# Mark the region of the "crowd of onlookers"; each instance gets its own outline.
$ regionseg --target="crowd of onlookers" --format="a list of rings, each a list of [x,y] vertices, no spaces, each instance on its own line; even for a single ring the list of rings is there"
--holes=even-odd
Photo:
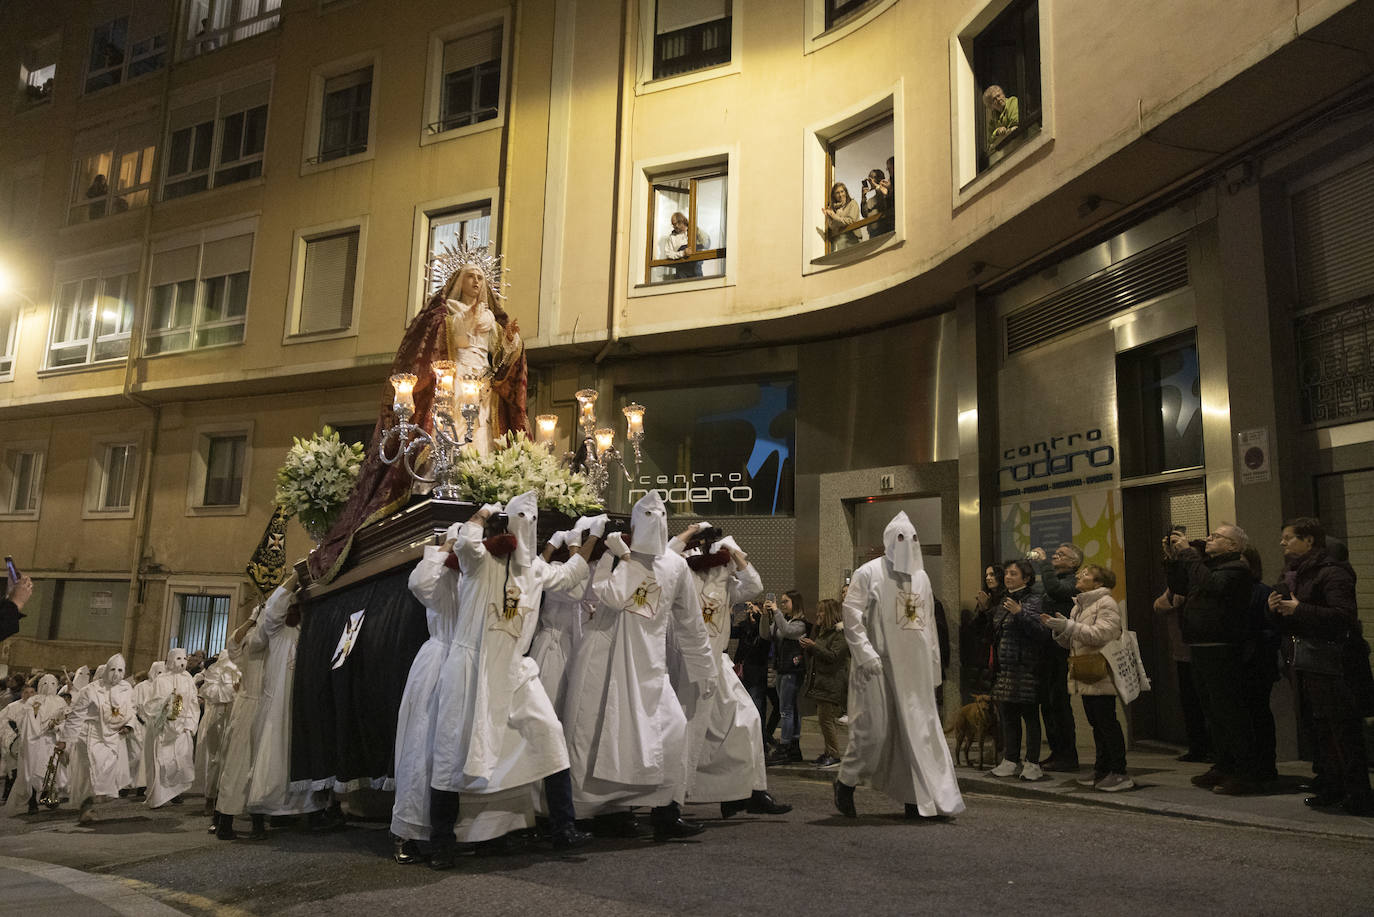
[[[1354,573],[1342,544],[1328,541],[1320,520],[1303,516],[1284,525],[1279,539],[1285,559],[1283,572],[1266,585],[1259,553],[1240,527],[1223,523],[1204,539],[1190,540],[1179,527],[1161,545],[1168,586],[1153,604],[1168,631],[1188,745],[1179,761],[1211,763],[1211,769],[1192,778],[1193,785],[1221,795],[1255,795],[1276,789],[1276,728],[1269,697],[1276,682],[1286,677],[1297,694],[1300,739],[1312,758],[1314,775],[1304,802],[1311,807],[1374,815],[1362,718],[1374,713],[1374,680],[1356,606]],[[1051,553],[1037,547],[1024,558],[986,565],[973,616],[964,631],[964,661],[978,671],[973,684],[995,701],[1004,755],[991,774],[1040,781],[1047,771],[1079,772],[1072,696],[1078,696],[1096,745],[1092,773],[1077,782],[1110,792],[1132,788],[1110,659],[1103,652],[1124,636],[1122,615],[1112,596],[1118,577],[1103,566],[1085,563],[1082,548],[1066,542]],[[1041,722],[1051,753],[1041,760]]]

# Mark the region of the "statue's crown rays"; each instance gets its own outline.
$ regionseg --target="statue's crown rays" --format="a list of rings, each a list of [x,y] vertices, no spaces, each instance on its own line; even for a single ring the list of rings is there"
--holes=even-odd
[[[442,290],[451,278],[458,274],[464,267],[473,266],[482,270],[487,279],[493,297],[498,300],[505,300],[503,256],[493,254],[491,243],[470,248],[466,243],[455,246],[443,242],[438,251],[430,260],[431,294]]]

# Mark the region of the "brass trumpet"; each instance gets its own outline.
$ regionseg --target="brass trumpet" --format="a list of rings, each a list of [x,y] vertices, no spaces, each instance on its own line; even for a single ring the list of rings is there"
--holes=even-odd
[[[37,800],[39,804],[51,809],[57,808],[61,802],[56,785],[62,750],[54,749],[47,765],[40,793]]]

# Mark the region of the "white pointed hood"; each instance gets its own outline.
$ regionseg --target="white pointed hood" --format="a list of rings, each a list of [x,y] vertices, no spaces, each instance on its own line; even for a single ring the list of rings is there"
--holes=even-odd
[[[73,692],[78,691],[87,686],[91,680],[89,666],[81,665],[71,679],[71,689]]]
[[[126,673],[126,663],[122,654],[117,653],[108,659],[104,667],[105,682],[110,688],[124,680]]]
[[[147,681],[152,681],[162,674],[166,671],[166,663],[160,660],[150,664],[147,676]]]
[[[58,688],[58,681],[54,675],[50,674],[46,674],[39,679],[37,690],[37,694],[44,696],[56,696]]]
[[[631,548],[634,552],[654,556],[662,555],[666,551],[668,539],[667,522],[667,510],[658,491],[652,489],[634,505],[631,518]]]
[[[507,516],[507,530],[518,539],[514,559],[518,567],[527,568],[533,563],[537,545],[538,510],[537,493],[532,490],[511,499],[504,510]]]
[[[89,683],[94,683],[99,684],[104,682],[107,664],[101,664],[96,667],[93,675],[92,675]]]
[[[899,512],[884,529],[884,555],[897,573],[910,576],[923,571],[923,561],[915,527],[904,512]]]

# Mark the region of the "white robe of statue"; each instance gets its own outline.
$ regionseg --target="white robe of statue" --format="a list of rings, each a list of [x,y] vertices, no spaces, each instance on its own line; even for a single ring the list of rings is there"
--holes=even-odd
[[[225,653],[205,670],[199,685],[199,694],[203,704],[203,711],[196,737],[196,783],[202,787],[207,799],[213,800],[217,796],[224,751],[224,735],[235,697],[234,684],[240,673]]]
[[[711,564],[693,574],[716,669],[718,690],[708,699],[702,699],[696,686],[691,683],[684,659],[674,640],[669,642],[669,662],[673,685],[688,718],[689,765],[687,795],[690,802],[724,802],[749,798],[754,790],[766,790],[767,784],[761,725],[757,707],[740,681],[726,652],[730,638],[731,610],[735,604],[755,598],[762,592],[762,580],[751,564],[739,569],[734,556],[742,553],[732,538],[727,537],[712,544],[700,562]],[[674,553],[682,554],[687,546],[676,536],[668,545]]]
[[[191,789],[195,779],[194,736],[200,715],[199,701],[192,676],[186,672],[187,655],[185,649],[177,648],[170,651],[166,660],[166,668],[153,682],[149,699],[141,705],[139,712],[146,722],[144,760],[147,777],[147,806],[155,809]]]
[[[482,526],[470,522],[460,526],[453,550],[462,574],[458,581],[459,635],[445,658],[439,678],[431,788],[461,794],[456,840],[475,843],[532,825],[539,780],[569,767],[562,726],[538,677],[537,665],[525,655],[537,627],[539,603],[546,588],[570,590],[584,582],[589,572],[585,561],[577,554],[564,564],[550,564],[535,555],[537,506],[534,492],[515,497],[506,508],[510,533],[517,537],[517,549],[502,558],[494,555],[484,546]]]
[[[915,804],[922,816],[955,815],[964,810],[951,756],[935,704],[935,688],[942,680],[931,585],[923,566],[916,530],[904,513],[899,513],[884,530],[885,555],[863,564],[853,575],[843,605],[844,631],[851,653],[849,696],[849,739],[837,779],[851,787],[864,783],[904,804]]]
[[[256,741],[247,805],[247,812],[268,815],[292,815],[318,811],[324,808],[327,795],[314,792],[307,784],[290,785],[290,769],[295,655],[300,632],[298,627],[286,626],[285,619],[295,596],[291,587],[285,585],[277,588],[269,598],[254,629],[267,644],[263,667],[262,697],[255,721]]]
[[[685,800],[688,764],[687,719],[669,680],[666,655],[670,628],[681,653],[688,680],[710,695],[717,674],[690,571],[682,557],[667,551],[666,511],[656,490],[637,503],[632,514],[633,552],[620,559],[608,579],[598,589],[598,610],[587,626],[569,677],[564,724],[568,742],[574,802],[579,818],[641,806],[660,806]],[[614,534],[607,541],[609,551],[622,548]]]
[[[266,636],[256,624],[237,640],[238,630],[228,638],[225,653],[239,671],[239,689],[231,709],[225,731],[216,809],[225,815],[242,815],[246,813],[255,750],[257,746],[257,715],[261,705],[267,640]],[[255,620],[261,613],[260,605],[253,613]]]
[[[39,681],[37,693],[25,702],[25,713],[20,723],[16,781],[5,807],[6,814],[14,815],[26,812],[31,795],[41,792],[46,769],[57,742],[57,730],[69,709],[66,701],[57,694],[58,682],[54,675],[44,675]]]
[[[151,698],[157,676],[165,670],[165,663],[159,660],[152,663],[144,680],[133,686],[133,707],[135,714],[129,720],[130,729],[124,734],[129,751],[130,771],[130,788],[146,787],[147,781],[145,744],[147,724],[141,711]]]
[[[127,749],[121,730],[133,714],[132,707],[118,704],[114,689],[123,683],[125,664],[122,655],[117,654],[98,670],[96,679],[75,694],[71,712],[58,730],[58,738],[66,743],[69,760],[69,794],[72,802],[80,804],[93,797],[116,797],[129,780]]]

